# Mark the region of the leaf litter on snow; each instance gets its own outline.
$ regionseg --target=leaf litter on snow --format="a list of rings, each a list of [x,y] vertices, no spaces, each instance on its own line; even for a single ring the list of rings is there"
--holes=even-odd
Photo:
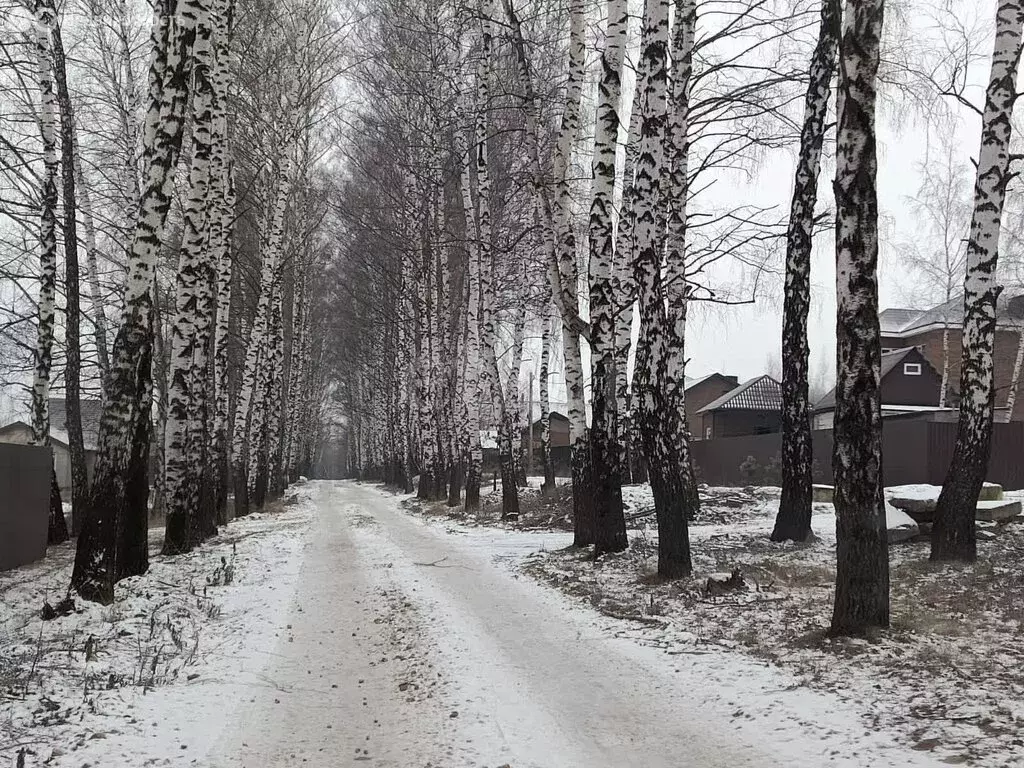
[[[0,764],[81,766],[96,758],[109,765],[192,764],[223,722],[227,709],[217,681],[229,677],[233,666],[257,666],[274,610],[281,607],[293,570],[291,561],[312,518],[312,508],[303,502],[308,492],[298,486],[280,503],[229,524],[220,534],[188,554],[170,558],[159,555],[163,529],[150,531],[151,563],[147,573],[118,583],[115,603],[103,607],[67,594],[74,557],[73,543],[50,548],[44,561],[0,574]],[[161,698],[163,691],[185,689],[174,696],[183,700],[175,707]],[[262,633],[254,623],[256,613],[265,621]],[[179,728],[173,724],[182,717],[191,722]]]

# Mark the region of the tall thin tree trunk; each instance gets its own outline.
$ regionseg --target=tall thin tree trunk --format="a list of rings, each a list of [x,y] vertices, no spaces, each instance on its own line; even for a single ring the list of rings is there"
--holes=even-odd
[[[506,13],[512,30],[514,51],[524,92],[526,127],[535,187],[541,214],[541,228],[548,257],[548,271],[554,303],[559,310],[563,325],[562,342],[570,437],[574,516],[574,546],[586,546],[594,543],[594,522],[590,473],[590,450],[586,419],[585,382],[580,339],[587,331],[587,324],[580,318],[577,280],[575,234],[570,224],[571,204],[571,181],[568,174],[572,151],[580,130],[580,109],[586,65],[585,30],[585,6],[582,0],[572,0],[569,5],[569,22],[570,28],[568,74],[561,122],[555,143],[551,177],[556,193],[549,195],[546,164],[542,162],[538,124],[540,108],[520,23],[510,0],[505,0]]]
[[[808,375],[809,346],[807,336],[807,325],[810,300],[810,275],[813,229],[821,151],[826,127],[827,111],[840,31],[840,9],[836,0],[822,0],[818,42],[811,60],[799,157],[796,171],[788,231],[782,345],[782,493],[771,541],[805,541],[811,534],[812,492],[812,454]]]
[[[112,602],[114,581],[126,575],[144,573],[148,566],[146,533],[148,505],[148,465],[151,384],[153,276],[171,201],[171,183],[179,154],[189,87],[189,64],[196,25],[204,10],[191,0],[181,0],[172,14],[159,13],[153,28],[153,57],[150,70],[150,99],[146,119],[144,160],[145,176],[141,189],[135,231],[129,255],[129,275],[125,298],[124,316],[114,344],[108,387],[101,423],[94,479],[82,532],[79,537],[72,586],[83,598],[106,603]]]
[[[949,328],[947,326],[943,328],[942,345],[942,366],[940,392],[938,405],[940,408],[945,407],[948,397],[948,390],[950,366]]]
[[[883,0],[848,0],[840,49],[835,190],[836,206],[837,322],[837,376],[833,458],[837,528],[837,569],[835,601],[830,632],[834,635],[862,634],[871,627],[886,627],[889,622],[889,573],[886,525],[882,488],[882,427],[880,409],[880,381],[881,350],[878,314],[877,267],[878,256],[875,117],[876,77],[883,20]]]
[[[230,85],[230,43],[234,20],[234,0],[220,3],[214,42],[214,70],[213,74],[214,106],[211,169],[215,208],[211,213],[210,252],[209,263],[215,271],[212,278],[215,322],[212,331],[212,408],[209,431],[209,482],[213,501],[212,516],[217,525],[227,524],[229,517],[227,503],[230,469],[230,389],[229,360],[233,266],[231,247],[235,212],[235,195],[227,113]]]
[[[686,327],[691,289],[687,276],[687,254],[689,175],[690,94],[697,19],[696,0],[676,0],[672,50],[672,84],[669,102],[670,108],[666,138],[667,196],[665,278],[666,307],[664,387],[668,408],[664,426],[678,452],[684,523],[673,525],[676,541],[665,540],[664,534],[659,534],[659,547],[664,546],[675,552],[689,551],[689,539],[685,521],[694,517],[699,509],[699,496],[689,443],[690,439],[686,417]]]
[[[635,174],[640,145],[646,76],[642,62],[637,69],[622,174],[622,190],[616,234],[613,285],[615,307],[615,351],[617,408],[620,415],[618,440],[625,450],[620,471],[624,482],[642,482],[646,479],[638,470],[642,453],[635,438],[635,413],[631,412],[630,381],[628,366],[637,291],[633,272],[636,253],[634,204],[636,193]]]
[[[198,24],[193,48],[192,153],[183,216],[183,232],[176,279],[175,308],[170,326],[170,348],[168,386],[168,415],[165,456],[165,475],[167,487],[166,529],[163,554],[172,555],[189,552],[207,533],[199,508],[209,501],[204,482],[209,469],[205,454],[208,331],[211,318],[203,316],[214,309],[209,297],[211,292],[210,213],[217,208],[210,195],[215,97],[212,79],[214,27],[209,22],[211,8],[203,8],[206,23]],[[205,338],[200,326],[206,329]]]
[[[931,560],[976,560],[975,512],[990,457],[994,401],[994,353],[997,301],[1000,290],[996,273],[999,235],[1007,186],[1010,180],[1010,148],[1018,66],[1022,50],[1022,28],[1024,24],[1024,5],[1018,0],[1001,0],[997,7],[995,41],[983,120],[974,196],[974,209],[967,249],[967,263],[964,287],[964,308],[959,425],[952,459],[936,508],[932,536]]]
[[[628,546],[623,509],[621,479],[622,447],[619,443],[619,417],[615,387],[616,375],[613,279],[614,253],[613,215],[617,141],[621,95],[621,73],[628,28],[627,3],[623,0],[607,0],[607,26],[601,60],[602,73],[598,87],[595,143],[592,161],[592,195],[589,220],[590,268],[590,326],[592,417],[590,435],[592,487],[596,553],[620,551]]]
[[[251,490],[258,476],[260,459],[264,449],[263,428],[263,400],[269,363],[269,342],[271,305],[277,282],[285,211],[290,191],[289,182],[288,151],[285,147],[275,169],[275,193],[266,216],[266,232],[262,240],[260,287],[256,310],[246,347],[246,353],[236,403],[232,429],[231,458],[231,472],[234,484],[234,512],[236,518],[249,514]]]
[[[107,323],[100,291],[98,250],[90,198],[82,167],[76,132],[73,136],[73,155],[75,166],[76,192],[85,241],[90,313],[89,314],[94,330],[94,341],[96,346],[101,388],[105,390],[106,380],[110,369],[107,336]]]
[[[551,336],[555,329],[554,325],[557,321],[556,317],[544,318],[539,380],[540,415],[541,431],[541,446],[544,480],[541,491],[543,495],[552,495],[556,487],[555,472],[551,449],[549,384],[550,370]],[[532,424],[530,430],[531,451],[532,449]]]
[[[32,420],[33,444],[41,446],[50,446],[49,396],[51,383],[52,352],[54,341],[57,253],[56,235],[58,194],[57,179],[58,160],[56,150],[57,113],[52,62],[51,33],[55,25],[55,12],[48,0],[37,0],[34,7],[35,20],[35,51],[37,63],[37,83],[40,95],[40,129],[43,147],[44,170],[41,178],[40,241],[40,284],[37,315],[38,319],[34,374],[32,390]],[[51,484],[48,544],[59,544],[69,539],[59,488],[51,456]]]
[[[65,373],[66,417],[71,468],[72,517],[76,531],[80,529],[80,521],[84,515],[89,486],[81,413],[81,364],[80,301],[76,191],[76,151],[74,110],[67,84],[65,54],[59,25],[55,20],[52,28],[54,76],[61,117],[61,156],[65,269],[66,322],[65,331],[66,363]]]
[[[1009,422],[1013,420],[1014,409],[1017,395],[1020,376],[1024,365],[1024,329],[1019,329],[1017,333],[1018,337],[1018,343],[1012,373],[1010,387],[1007,395],[1006,408],[1006,421]]]
[[[162,521],[166,514],[167,487],[166,482],[165,442],[168,406],[168,355],[166,347],[167,333],[167,302],[165,297],[161,295],[161,288],[157,280],[154,289],[153,314],[153,370],[155,419],[153,426],[153,459],[154,475],[152,479],[152,500],[150,515],[154,520]]]
[[[692,569],[686,524],[687,492],[680,453],[666,389],[668,336],[672,332],[666,312],[666,288],[660,271],[666,226],[662,183],[668,182],[664,150],[667,114],[668,0],[647,0],[641,48],[646,85],[639,157],[636,170],[635,229],[637,256],[635,271],[639,294],[641,325],[634,377],[638,425],[649,469],[659,531],[659,575],[668,578],[687,576]]]
[[[217,270],[216,281],[217,306],[214,333],[214,412],[212,434],[212,460],[216,467],[215,504],[217,524],[224,525],[229,519],[227,500],[229,494],[231,454],[229,438],[231,434],[230,413],[230,353],[233,268],[231,249],[230,225],[234,214],[235,195],[230,160],[226,158],[224,166],[220,171],[222,175],[220,186],[224,193],[220,214],[223,218],[223,229],[216,257]]]

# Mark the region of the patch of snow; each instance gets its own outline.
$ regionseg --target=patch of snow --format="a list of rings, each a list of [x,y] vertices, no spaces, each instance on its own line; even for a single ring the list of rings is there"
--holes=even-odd
[[[192,765],[207,752],[230,721],[243,688],[257,681],[269,658],[267,653],[294,591],[306,530],[315,512],[308,487],[291,491],[280,512],[257,513],[234,521],[219,534],[189,554],[171,558],[158,555],[163,530],[151,530],[151,564],[148,573],[118,583],[115,604],[106,607],[77,600],[74,613],[45,622],[38,616],[44,600],[55,605],[66,593],[74,557],[73,544],[51,548],[45,561],[0,575],[0,680],[7,695],[0,699],[0,764],[15,765],[19,749],[26,749],[26,766],[45,764],[65,768],[84,766]]]

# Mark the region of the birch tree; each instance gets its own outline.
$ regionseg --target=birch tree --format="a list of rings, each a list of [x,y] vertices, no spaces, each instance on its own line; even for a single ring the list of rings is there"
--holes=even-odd
[[[1010,178],[1010,146],[1018,64],[1021,56],[1024,5],[1016,0],[1001,0],[997,5],[995,41],[983,115],[974,194],[974,207],[967,249],[962,340],[963,352],[960,387],[960,417],[952,460],[936,509],[932,537],[931,560],[976,560],[975,511],[991,452],[994,399],[993,351],[995,340],[997,302],[1000,291],[997,278],[998,247],[1007,185]]]
[[[840,7],[837,0],[822,0],[818,41],[811,60],[799,154],[794,184],[787,238],[785,292],[783,313],[782,356],[784,361],[782,375],[782,493],[771,541],[805,541],[811,534],[812,472],[812,455],[808,373],[809,346],[807,336],[808,315],[810,303],[810,271],[818,177],[832,80],[840,31]]]
[[[171,343],[168,388],[169,407],[166,438],[167,519],[164,554],[176,554],[188,551],[210,533],[211,516],[202,513],[212,508],[206,433],[207,353],[213,305],[209,298],[212,291],[213,255],[209,247],[211,215],[218,207],[211,194],[211,160],[213,152],[215,111],[214,68],[214,31],[215,8],[210,0],[200,0],[206,5],[200,9],[206,24],[198,23],[193,45],[192,156],[188,178],[188,190],[183,212],[184,230],[177,271],[176,306],[170,330]]]
[[[617,551],[626,547],[621,484],[622,447],[619,442],[619,417],[616,392],[615,299],[613,286],[614,244],[613,212],[622,69],[628,28],[627,3],[623,0],[609,0],[607,4],[607,22],[604,47],[601,56],[601,76],[598,87],[595,142],[592,163],[592,193],[589,222],[590,268],[590,321],[592,420],[590,436],[596,551]]]
[[[77,216],[75,117],[67,80],[65,51],[59,23],[54,15],[51,31],[54,79],[60,112],[60,130],[64,256],[65,276],[64,287],[66,312],[65,331],[66,364],[65,371],[65,422],[67,426],[71,471],[72,521],[81,521],[89,488],[81,413],[81,386],[80,279],[79,272]],[[80,529],[80,522],[74,525]]]
[[[176,5],[161,5],[154,21],[149,100],[145,123],[144,175],[129,260],[129,276],[124,299],[125,311],[114,345],[106,399],[100,424],[99,447],[94,472],[94,480],[77,549],[72,586],[84,599],[111,603],[115,579],[145,572],[147,567],[148,465],[150,414],[154,267],[162,240],[171,198],[170,184],[180,151],[189,84],[188,72],[197,25],[206,23],[204,6],[185,0]]]
[[[667,77],[669,29],[669,8],[666,0],[647,0],[641,47],[642,66],[645,78],[645,92],[636,175],[634,235],[637,255],[634,267],[639,299],[640,329],[634,380],[637,419],[653,492],[659,532],[658,574],[670,578],[688,575],[692,569],[686,524],[685,484],[679,447],[675,440],[679,431],[671,422],[681,414],[673,414],[665,396],[668,334],[672,333],[666,311],[661,255],[665,244],[665,208],[663,204],[664,185],[669,185],[664,147],[668,115],[668,94]]]
[[[665,307],[664,387],[669,415],[664,427],[670,431],[669,440],[675,444],[678,454],[684,521],[680,526],[678,519],[672,518],[673,528],[667,531],[666,546],[678,551],[689,547],[685,521],[695,515],[699,508],[699,495],[689,447],[690,437],[685,419],[686,361],[686,330],[688,306],[692,289],[687,278],[688,200],[690,196],[689,134],[691,121],[690,104],[697,17],[696,0],[680,0],[674,5],[676,13],[673,32],[670,108],[666,133],[665,153],[668,208],[665,229],[666,248],[664,281],[666,298]]]
[[[49,398],[54,340],[57,257],[56,235],[58,194],[57,181],[58,162],[56,148],[57,112],[52,63],[51,33],[55,20],[54,8],[45,0],[36,0],[34,7],[35,50],[39,99],[39,124],[43,153],[43,172],[41,178],[39,232],[40,253],[39,260],[40,281],[37,316],[37,335],[35,349],[35,368],[32,389],[32,425],[33,441],[36,445],[48,447],[50,442]],[[68,536],[55,469],[51,467],[51,484],[48,539],[50,544],[62,543]]]
[[[580,316],[575,236],[570,220],[571,181],[568,176],[572,152],[580,132],[582,91],[586,67],[584,23],[586,14],[581,0],[573,0],[569,6],[569,48],[568,75],[560,123],[556,137],[549,172],[542,156],[539,128],[539,102],[521,24],[511,0],[505,0],[506,13],[510,24],[520,83],[524,92],[524,114],[535,189],[539,205],[545,250],[548,254],[547,267],[552,297],[562,319],[563,368],[566,383],[573,496],[574,546],[589,546],[595,542],[595,523],[591,485],[590,451],[586,419],[585,384],[580,343],[588,333],[587,325]]]
[[[878,255],[875,116],[876,84],[885,0],[847,0],[839,52],[838,120],[835,182],[836,218],[837,340],[837,376],[833,463],[837,536],[837,575],[835,600],[830,632],[834,635],[863,634],[868,628],[889,626],[889,583],[888,548],[881,475],[880,342],[878,315],[877,261]]]

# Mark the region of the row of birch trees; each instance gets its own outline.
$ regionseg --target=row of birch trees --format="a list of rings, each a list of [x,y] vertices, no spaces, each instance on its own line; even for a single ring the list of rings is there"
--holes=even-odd
[[[646,0],[638,31],[623,0],[602,3],[596,72],[588,67],[588,25],[598,20],[585,4],[571,0],[567,8],[489,0],[466,6],[435,0],[377,0],[356,87],[365,103],[350,134],[350,167],[337,192],[341,248],[332,266],[332,283],[352,308],[333,317],[331,366],[346,419],[350,471],[407,488],[419,476],[418,496],[474,510],[480,505],[482,435],[496,427],[504,518],[516,518],[523,463],[518,447],[524,416],[520,381],[527,347],[539,366],[544,489],[554,490],[549,438],[549,380],[556,358],[562,370],[570,437],[574,544],[594,547],[595,557],[627,547],[621,485],[637,478],[637,454],[653,490],[659,533],[659,574],[672,578],[691,573],[687,522],[700,505],[685,422],[686,323],[695,301],[745,301],[744,292],[723,288],[722,264],[739,264],[760,273],[765,253],[784,252],[783,491],[773,539],[803,541],[810,537],[812,468],[807,339],[812,245],[826,218],[819,213],[818,184],[824,150],[834,141],[837,367],[834,468],[839,547],[833,633],[846,634],[888,624],[888,558],[881,464],[876,111],[878,70],[884,49],[882,0],[825,0],[808,4],[740,3],[728,9],[698,0]],[[972,228],[964,266],[965,307],[961,418],[954,467],[939,499],[932,558],[974,558],[974,506],[987,463],[992,421],[992,349],[995,321],[997,247],[1010,161],[1011,114],[1021,42],[1021,3],[999,2],[992,70],[984,109]],[[799,149],[790,209],[783,221],[752,205],[739,207],[712,200],[707,190],[729,169],[754,167],[761,152],[786,145]],[[810,54],[793,66],[794,49]],[[786,117],[802,104],[802,120]]]
[[[313,469],[324,405],[323,293],[316,277],[327,261],[325,153],[329,142],[323,126],[334,105],[332,81],[342,63],[347,22],[332,5],[314,0],[237,10],[233,0],[168,0],[155,6],[147,47],[140,8],[88,1],[59,13],[50,0],[40,0],[24,10],[23,27],[12,37],[34,66],[8,56],[5,125],[34,121],[38,132],[11,133],[4,140],[5,183],[3,218],[4,238],[23,240],[19,272],[4,274],[27,300],[34,274],[39,286],[33,313],[12,301],[5,336],[23,349],[33,325],[31,408],[34,441],[47,446],[50,438],[48,403],[55,379],[54,352],[61,353],[72,459],[72,533],[78,536],[72,586],[84,599],[111,602],[117,580],[146,572],[150,511],[166,518],[165,555],[188,552],[230,520],[281,496],[286,486]],[[86,472],[79,401],[83,387],[103,403],[92,478]],[[54,475],[50,541],[57,544],[69,537]],[[96,42],[96,58],[80,62],[66,57],[64,36],[76,42]],[[81,118],[102,114],[101,130]],[[84,253],[85,279],[78,277],[80,253]]]
[[[743,2],[735,13],[717,9],[699,26],[696,3],[648,2],[638,29],[621,0],[602,5],[604,28],[596,84],[587,65],[589,10],[581,1],[562,8],[485,0],[472,6],[383,0],[374,7],[364,62],[355,76],[365,108],[352,129],[350,165],[337,197],[342,247],[332,281],[352,306],[333,317],[338,346],[331,358],[348,424],[351,471],[408,488],[418,474],[418,496],[475,510],[480,504],[482,436],[494,427],[502,482],[502,517],[517,517],[524,462],[519,446],[524,414],[521,382],[526,353],[538,369],[544,487],[554,491],[549,419],[552,361],[561,365],[569,430],[574,542],[602,554],[627,548],[621,485],[639,476],[638,463],[654,488],[659,530],[659,573],[670,578],[691,573],[687,525],[699,502],[685,424],[685,329],[690,302],[744,300],[744,287],[721,279],[736,264],[758,273],[785,229],[769,210],[699,194],[738,166],[754,166],[759,152],[797,137],[785,108],[799,96],[800,71],[780,52],[784,41],[807,36],[814,20],[805,10]],[[741,53],[731,49],[737,37],[751,42]],[[631,342],[633,325],[640,327],[635,350]],[[596,85],[593,104],[584,97]]]

